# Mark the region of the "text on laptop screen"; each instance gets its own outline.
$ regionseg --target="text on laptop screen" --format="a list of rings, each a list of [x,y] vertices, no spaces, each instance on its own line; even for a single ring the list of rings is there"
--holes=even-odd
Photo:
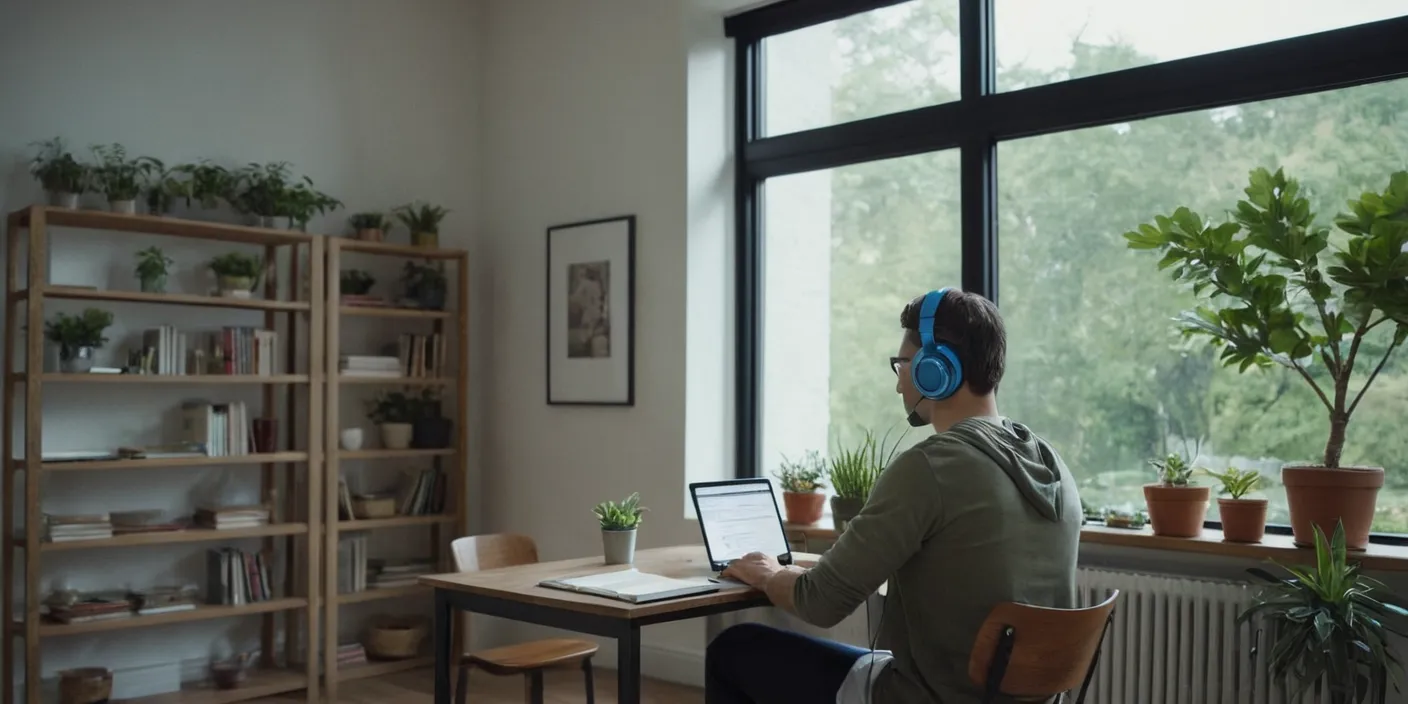
[[[716,562],[728,562],[755,551],[774,556],[788,554],[789,547],[781,525],[774,496],[769,484],[765,482],[699,487],[695,493],[697,509],[705,537],[710,558]]]

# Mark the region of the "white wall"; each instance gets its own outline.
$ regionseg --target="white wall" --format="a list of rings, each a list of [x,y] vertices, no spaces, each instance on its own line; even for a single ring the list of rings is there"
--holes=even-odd
[[[232,164],[286,160],[352,209],[387,208],[419,197],[451,207],[441,242],[474,250],[479,201],[477,145],[479,77],[477,4],[463,0],[334,0],[217,2],[206,0],[66,0],[41,3],[7,3],[0,11],[0,211],[10,212],[40,198],[25,170],[31,141],[61,135],[85,154],[90,143],[122,142],[133,152],[175,162],[205,157]],[[45,398],[45,449],[89,448],[160,439],[160,416],[182,398],[212,389],[153,390],[96,399],[82,388],[67,388]],[[44,671],[93,664],[119,669],[186,659],[202,660],[218,641],[247,646],[257,630],[257,618],[44,641]],[[219,471],[182,470],[112,474],[69,473],[46,483],[47,511],[64,512],[145,508],[189,509],[193,490],[223,477]],[[140,586],[180,579],[203,579],[203,548],[199,545],[46,556],[46,587],[61,580],[76,588]],[[55,240],[54,280],[131,288],[131,253],[146,241],[74,233]],[[163,322],[198,326],[201,311],[137,306],[108,306],[119,318],[112,337]],[[178,285],[193,291],[204,285],[199,263],[221,249],[161,241],[178,260]],[[345,211],[311,229],[342,234]],[[471,521],[477,526],[477,479],[470,477]],[[236,470],[229,474],[247,490],[255,470]]]

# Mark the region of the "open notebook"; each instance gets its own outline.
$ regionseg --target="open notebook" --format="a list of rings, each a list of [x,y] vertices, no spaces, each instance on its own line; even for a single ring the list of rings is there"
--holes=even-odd
[[[573,578],[540,581],[539,586],[578,592],[635,603],[640,603],[714,592],[720,589],[720,585],[703,580],[684,580],[640,572],[634,568]]]

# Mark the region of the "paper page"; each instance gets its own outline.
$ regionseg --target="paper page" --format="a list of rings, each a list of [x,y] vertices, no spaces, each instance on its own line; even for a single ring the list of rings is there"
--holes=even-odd
[[[675,579],[653,574],[639,572],[634,568],[622,570],[568,579],[560,580],[563,584],[583,590],[590,590],[618,594],[625,596],[642,596],[680,589],[710,585],[707,581],[699,580],[692,581]]]

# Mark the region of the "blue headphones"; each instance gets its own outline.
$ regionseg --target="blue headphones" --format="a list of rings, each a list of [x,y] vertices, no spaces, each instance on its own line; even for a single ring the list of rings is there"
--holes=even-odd
[[[953,395],[962,386],[962,366],[956,353],[947,345],[936,341],[933,334],[935,314],[950,288],[944,288],[925,295],[921,306],[918,329],[922,347],[911,360],[911,375],[913,384],[923,397],[933,400],[943,400]]]

